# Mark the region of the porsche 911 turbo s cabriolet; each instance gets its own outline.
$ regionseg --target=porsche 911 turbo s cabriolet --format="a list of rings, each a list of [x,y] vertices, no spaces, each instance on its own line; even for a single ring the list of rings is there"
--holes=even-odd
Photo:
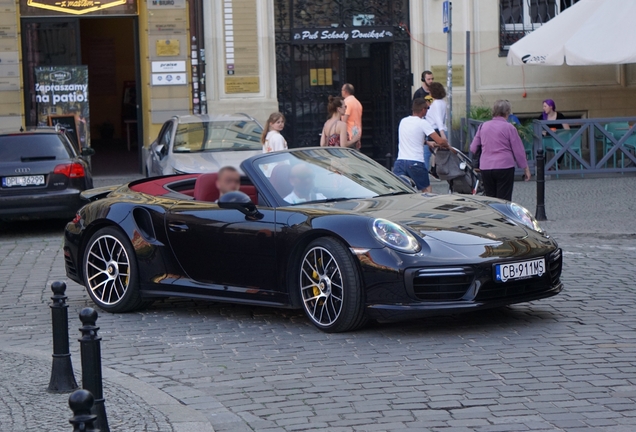
[[[219,196],[215,173],[167,176],[139,180],[119,187],[94,189],[83,194],[90,201],[66,227],[64,250],[67,276],[85,286],[92,300],[105,311],[124,312],[145,307],[157,297],[186,297],[276,307],[302,308],[311,322],[324,332],[353,331],[370,319],[389,321],[502,306],[550,297],[561,291],[562,252],[554,240],[544,232],[528,211],[517,204],[486,197],[459,195],[435,195],[416,192],[400,178],[354,149],[329,147],[298,149],[254,156],[240,165],[246,176],[240,190]]]

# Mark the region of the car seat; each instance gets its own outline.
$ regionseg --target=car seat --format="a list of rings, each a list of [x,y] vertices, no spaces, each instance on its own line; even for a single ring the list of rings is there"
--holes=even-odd
[[[216,185],[217,177],[217,173],[206,173],[200,175],[197,179],[195,183],[194,192],[194,200],[201,201],[214,202],[218,200],[220,194],[218,189]]]

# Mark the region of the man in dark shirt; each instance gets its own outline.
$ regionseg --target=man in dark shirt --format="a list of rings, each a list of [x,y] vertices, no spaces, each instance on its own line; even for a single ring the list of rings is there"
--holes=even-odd
[[[428,86],[434,81],[434,77],[432,72],[429,70],[427,70],[422,73],[421,77],[422,85],[415,93],[412,100],[419,98],[424,98],[429,95],[430,91]]]

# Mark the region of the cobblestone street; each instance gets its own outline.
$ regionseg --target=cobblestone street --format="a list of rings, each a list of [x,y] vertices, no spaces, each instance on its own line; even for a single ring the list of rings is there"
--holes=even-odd
[[[636,431],[636,232],[636,177],[611,178],[552,180],[546,183],[548,221],[542,224],[564,249],[563,293],[555,297],[500,309],[391,324],[372,324],[354,333],[326,334],[314,329],[301,312],[186,300],[161,300],[143,312],[124,314],[99,313],[106,405],[112,431],[285,431],[579,431]],[[0,429],[4,432],[31,430],[70,430],[67,396],[46,394],[50,371],[51,338],[49,301],[51,281],[66,280],[62,250],[63,222],[12,223],[0,226],[0,358]],[[78,311],[94,306],[81,286],[68,281],[69,313],[73,366],[80,382]],[[513,199],[535,212],[535,182],[516,183]],[[445,193],[446,184],[434,182],[435,191]],[[56,421],[44,423],[42,413]]]

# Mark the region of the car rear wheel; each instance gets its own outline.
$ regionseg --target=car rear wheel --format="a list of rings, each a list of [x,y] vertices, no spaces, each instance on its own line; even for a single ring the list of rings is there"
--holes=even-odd
[[[300,262],[299,286],[301,299],[305,313],[314,325],[325,332],[339,332],[350,331],[360,327],[366,322],[364,310],[364,297],[361,286],[360,276],[351,256],[345,246],[337,240],[332,238],[320,238],[310,243],[306,249]]]
[[[109,312],[127,312],[137,310],[147,306],[152,302],[143,301],[139,292],[139,280],[137,264],[131,243],[121,231],[113,227],[107,227],[97,231],[90,239],[84,252],[83,265],[85,286],[90,297],[101,308]]]

